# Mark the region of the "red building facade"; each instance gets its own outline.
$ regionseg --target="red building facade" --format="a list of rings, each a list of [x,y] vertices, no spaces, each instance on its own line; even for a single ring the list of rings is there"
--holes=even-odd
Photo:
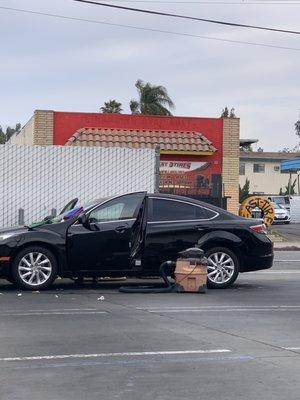
[[[122,132],[124,143],[117,142],[117,146],[125,147],[152,147],[156,144],[161,146],[161,174],[160,190],[162,191],[199,197],[220,199],[222,197],[229,197],[229,210],[237,211],[238,193],[239,124],[239,119],[191,117],[133,115],[72,112],[43,111],[36,110],[31,120],[23,128],[20,134],[12,138],[11,143],[49,145],[87,145],[116,146],[115,142],[111,140],[111,135]],[[106,132],[106,139],[99,139],[99,132],[93,136],[93,132],[99,129]],[[88,142],[79,138],[80,134],[86,138],[89,129]],[[128,142],[128,136],[135,137],[135,140]],[[143,136],[145,141],[137,139],[137,135]],[[157,143],[152,141],[155,135]],[[167,138],[172,137],[171,143]]]

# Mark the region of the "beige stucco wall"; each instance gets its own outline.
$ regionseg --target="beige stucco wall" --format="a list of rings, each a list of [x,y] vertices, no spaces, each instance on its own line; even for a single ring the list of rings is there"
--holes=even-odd
[[[34,141],[34,121],[35,119],[33,115],[28,122],[24,125],[19,133],[12,136],[9,141],[8,144],[27,145],[33,145]]]
[[[240,162],[245,164],[245,175],[239,175],[239,182],[242,187],[245,183],[247,177],[250,181],[250,193],[257,192],[268,194],[279,194],[281,187],[283,191],[288,184],[289,180],[289,174],[285,173],[284,174],[279,171],[275,171],[273,167],[280,167],[280,162],[261,160],[262,161],[248,160],[241,160]],[[265,173],[253,173],[253,163],[258,164],[265,164]],[[297,174],[292,174],[292,183],[297,178]]]
[[[21,130],[20,133],[13,135],[8,143],[10,144],[23,145],[53,145],[53,133],[54,115],[54,111],[44,110],[35,110],[34,114]]]

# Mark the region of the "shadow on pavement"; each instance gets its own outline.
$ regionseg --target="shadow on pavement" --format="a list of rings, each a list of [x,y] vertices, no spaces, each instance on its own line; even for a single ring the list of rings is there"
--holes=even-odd
[[[154,284],[158,287],[164,287],[165,285],[161,278],[152,279],[123,279],[117,280],[115,279],[111,281],[107,280],[95,283],[87,281],[83,284],[77,284],[68,279],[57,280],[48,290],[35,291],[27,290],[22,290],[15,285],[4,280],[0,280],[0,294],[9,293],[52,293],[57,294],[57,292],[75,293],[82,291],[97,291],[118,293],[119,288],[122,286],[146,286]],[[237,282],[232,287],[225,289],[209,289],[209,292],[230,292],[238,290],[255,290],[262,287],[260,285],[249,283],[241,283]]]

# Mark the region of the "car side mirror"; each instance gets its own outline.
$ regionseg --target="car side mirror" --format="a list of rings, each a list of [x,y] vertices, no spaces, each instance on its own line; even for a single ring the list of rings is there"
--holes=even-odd
[[[81,214],[78,218],[78,223],[83,225],[83,226],[88,228],[89,226],[89,221],[86,214],[82,213],[84,214]]]

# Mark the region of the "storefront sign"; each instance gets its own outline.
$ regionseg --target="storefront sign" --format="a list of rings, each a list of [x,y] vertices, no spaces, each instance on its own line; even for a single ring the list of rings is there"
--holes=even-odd
[[[183,172],[183,173],[192,171],[197,170],[204,169],[210,164],[207,162],[196,162],[176,161],[161,161],[160,164],[160,171],[163,172]]]

